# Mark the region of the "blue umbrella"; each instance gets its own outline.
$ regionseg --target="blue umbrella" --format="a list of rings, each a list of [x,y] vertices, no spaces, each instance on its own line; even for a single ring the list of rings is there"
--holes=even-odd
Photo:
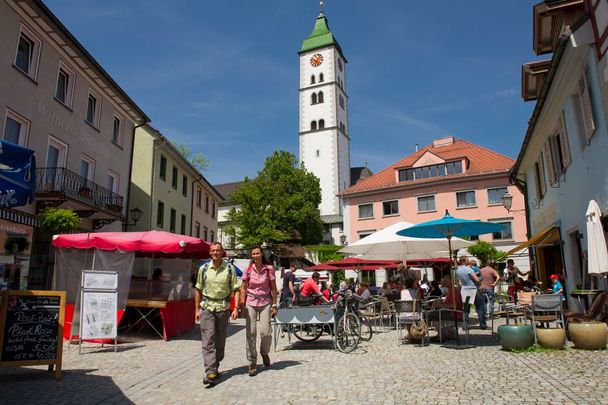
[[[448,238],[448,243],[449,253],[451,257],[451,237],[466,237],[502,231],[505,226],[501,224],[456,218],[452,217],[446,209],[445,216],[441,219],[424,222],[398,231],[397,235],[409,237],[422,238]],[[454,286],[454,277],[452,277],[452,290]],[[453,299],[454,306],[456,301]]]

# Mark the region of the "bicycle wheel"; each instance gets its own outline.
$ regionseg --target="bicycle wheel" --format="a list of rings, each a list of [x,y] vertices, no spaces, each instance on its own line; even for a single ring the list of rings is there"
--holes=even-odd
[[[299,324],[297,325],[291,325],[291,331],[297,339],[307,342],[315,341],[322,335],[323,331],[323,325],[319,324],[305,325]]]
[[[348,353],[354,350],[357,346],[359,342],[361,330],[361,324],[359,318],[352,313],[347,313],[342,316],[337,325],[336,336],[335,335],[337,349],[343,353]]]
[[[360,319],[361,323],[361,331],[360,340],[363,341],[370,341],[372,337],[373,333],[369,318],[364,315],[361,315]]]

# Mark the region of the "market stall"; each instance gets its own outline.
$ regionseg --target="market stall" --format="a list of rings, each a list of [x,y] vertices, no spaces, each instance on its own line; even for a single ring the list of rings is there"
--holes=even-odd
[[[119,324],[127,309],[139,315],[133,322],[137,324],[150,326],[165,340],[191,329],[194,325],[194,306],[190,277],[192,266],[192,259],[204,259],[209,257],[209,244],[197,238],[160,231],[146,232],[115,232],[54,235],[52,244],[56,248],[53,278],[53,290],[66,290],[66,325],[64,335],[66,339],[78,335],[79,309],[78,301],[81,272],[85,269],[118,271],[118,304],[117,319]]]

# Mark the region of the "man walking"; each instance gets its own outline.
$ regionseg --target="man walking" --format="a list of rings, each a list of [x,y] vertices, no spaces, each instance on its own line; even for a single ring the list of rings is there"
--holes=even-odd
[[[204,385],[214,385],[217,381],[219,364],[223,359],[229,319],[231,315],[229,310],[231,295],[235,293],[235,302],[239,303],[239,284],[235,270],[232,264],[227,263],[222,259],[223,248],[220,242],[211,243],[210,250],[211,261],[200,266],[195,287],[195,320],[200,322],[202,341],[202,348],[205,371]],[[238,317],[239,308],[237,304],[232,313],[233,320]]]
[[[478,298],[480,298],[483,305],[481,307],[481,312],[479,315],[481,329],[487,329],[486,320],[486,309],[489,302],[490,314],[489,313],[490,319],[493,318],[495,286],[501,279],[497,271],[493,267],[493,261],[489,258],[486,262],[486,266],[480,269],[481,281]]]
[[[475,300],[477,293],[477,287],[480,282],[477,276],[470,266],[468,266],[468,260],[466,256],[461,256],[458,262],[459,266],[456,271],[456,274],[460,282],[461,287],[461,296],[464,303],[467,304],[466,298],[469,298],[468,304],[474,303],[479,316],[480,308],[479,300]],[[469,308],[463,308],[465,315],[465,320],[468,320]]]
[[[280,301],[282,308],[291,307],[296,294],[295,291],[295,283],[296,275],[295,277],[296,269],[296,264],[292,263],[290,266],[289,271],[286,272],[283,277],[283,288],[282,288]]]

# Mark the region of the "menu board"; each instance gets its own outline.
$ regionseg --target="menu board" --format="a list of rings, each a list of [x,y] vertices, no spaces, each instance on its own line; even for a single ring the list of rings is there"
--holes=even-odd
[[[65,292],[45,291],[3,291],[2,296],[2,305],[0,313],[0,366],[9,365],[57,364],[56,377],[59,378],[61,366],[63,326],[64,317]]]
[[[81,339],[102,339],[104,338],[113,339],[117,337],[117,295],[115,291],[109,292],[87,291],[83,291],[82,298]]]

